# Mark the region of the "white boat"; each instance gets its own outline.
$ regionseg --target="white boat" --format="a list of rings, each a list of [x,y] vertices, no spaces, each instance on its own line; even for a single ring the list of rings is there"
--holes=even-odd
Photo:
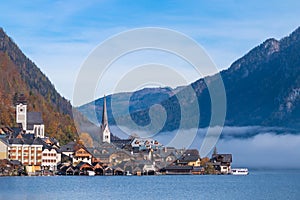
[[[234,175],[248,175],[249,173],[248,169],[246,168],[235,168],[231,169],[231,174]]]
[[[93,171],[87,171],[89,177],[90,176],[95,176],[95,172]]]
[[[132,176],[132,175],[128,170],[126,173],[126,176]]]

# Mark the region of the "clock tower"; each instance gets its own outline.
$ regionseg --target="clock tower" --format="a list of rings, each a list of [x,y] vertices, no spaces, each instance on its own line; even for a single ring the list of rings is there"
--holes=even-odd
[[[26,128],[27,124],[27,104],[24,94],[21,94],[18,99],[17,103],[16,104],[16,122],[22,124],[22,129],[26,131],[27,127]]]

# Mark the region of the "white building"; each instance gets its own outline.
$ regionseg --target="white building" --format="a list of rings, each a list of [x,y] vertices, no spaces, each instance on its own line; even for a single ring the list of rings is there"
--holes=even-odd
[[[16,106],[16,122],[21,124],[24,131],[28,130],[27,129],[27,106],[25,101],[20,101]]]
[[[20,161],[23,165],[28,166],[35,166],[40,167],[42,162],[42,150],[43,146],[37,138],[33,140],[28,139],[20,137],[17,138],[9,139],[8,154],[8,158],[11,160],[16,160]]]
[[[43,170],[48,170],[55,171],[57,168],[57,164],[59,164],[61,160],[61,153],[59,153],[57,149],[50,147],[52,146],[46,147],[44,145],[44,150],[42,152],[42,163],[41,165]]]
[[[16,122],[20,124],[21,124],[23,131],[28,134],[34,134],[35,138],[36,137],[44,138],[44,125],[42,117],[42,114],[39,112],[27,112],[27,103],[25,99],[24,95],[20,95],[16,107]]]

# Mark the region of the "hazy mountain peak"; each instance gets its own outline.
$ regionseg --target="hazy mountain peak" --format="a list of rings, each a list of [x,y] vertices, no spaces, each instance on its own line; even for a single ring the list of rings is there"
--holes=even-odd
[[[251,50],[244,56],[236,61],[232,64],[229,70],[234,71],[239,69],[243,66],[250,66],[251,68],[255,67],[255,63],[265,61],[269,59],[271,55],[272,55],[280,50],[280,42],[273,38],[269,38],[271,39],[268,39],[264,42],[258,46]]]
[[[278,52],[280,49],[280,45],[279,41],[275,40],[277,39],[272,38],[267,40],[263,43],[263,46],[266,52],[267,56],[269,56],[276,52]]]

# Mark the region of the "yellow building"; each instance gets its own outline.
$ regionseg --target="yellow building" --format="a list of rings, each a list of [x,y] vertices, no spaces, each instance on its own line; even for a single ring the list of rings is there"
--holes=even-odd
[[[197,167],[200,167],[201,160],[199,154],[198,150],[194,149],[189,149],[185,151],[182,155],[177,161],[177,164],[180,165],[185,165]]]
[[[199,157],[194,157],[194,159],[189,161],[188,164],[190,166],[200,167],[200,165],[201,161]]]
[[[0,141],[0,160],[5,159],[9,158],[8,157],[8,143],[5,138],[1,138]]]

